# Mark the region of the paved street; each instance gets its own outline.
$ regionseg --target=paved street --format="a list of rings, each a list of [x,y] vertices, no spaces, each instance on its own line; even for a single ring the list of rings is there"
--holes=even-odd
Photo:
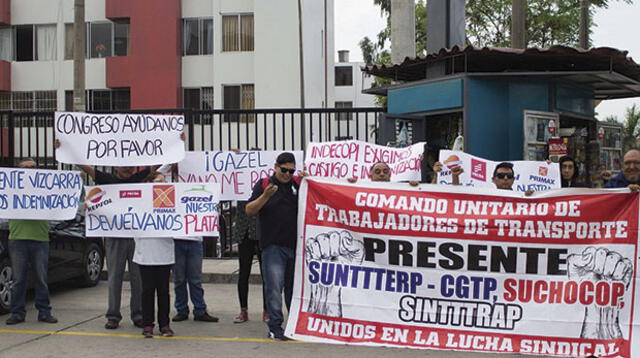
[[[173,338],[163,338],[143,339],[138,328],[134,327],[128,318],[128,306],[123,312],[124,319],[120,328],[112,331],[105,330],[103,316],[106,305],[107,284],[103,280],[97,287],[82,289],[65,286],[53,287],[52,299],[53,313],[59,318],[59,323],[53,325],[36,322],[32,299],[28,304],[27,322],[14,326],[4,325],[5,315],[0,317],[0,358],[16,357],[20,358],[35,357],[126,357],[196,357],[207,356],[240,358],[245,357],[343,357],[347,355],[351,358],[392,355],[398,357],[484,358],[494,356],[490,354],[434,351],[427,350],[391,349],[294,342],[276,342],[266,339],[265,325],[260,321],[261,315],[260,301],[261,291],[259,285],[250,285],[250,322],[234,325],[232,321],[238,310],[236,286],[229,284],[205,284],[205,290],[210,311],[222,320],[218,323],[208,323],[188,321],[171,324],[177,335]],[[498,355],[505,358],[525,357],[520,355]],[[128,303],[129,290],[125,290],[124,302]]]

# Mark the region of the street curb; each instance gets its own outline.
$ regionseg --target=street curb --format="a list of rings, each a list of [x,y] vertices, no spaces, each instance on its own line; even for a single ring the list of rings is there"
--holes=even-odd
[[[238,273],[202,273],[202,282],[206,284],[233,284],[237,283],[238,277]],[[262,280],[260,274],[251,274],[249,278],[249,284],[262,284]],[[103,270],[100,277],[100,280],[106,281],[108,274],[106,270]],[[124,273],[123,281],[129,281],[129,272]]]

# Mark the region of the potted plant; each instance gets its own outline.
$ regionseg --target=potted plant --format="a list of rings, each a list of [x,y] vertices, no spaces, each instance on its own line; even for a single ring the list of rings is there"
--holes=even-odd
[[[104,44],[100,43],[96,45],[95,49],[98,57],[101,58],[105,56],[106,52],[106,47]]]

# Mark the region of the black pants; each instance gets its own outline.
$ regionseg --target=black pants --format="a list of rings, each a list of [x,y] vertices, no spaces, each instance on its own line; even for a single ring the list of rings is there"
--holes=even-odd
[[[259,247],[259,240],[250,240],[245,238],[238,246],[239,254],[239,267],[238,290],[238,295],[241,308],[248,308],[248,289],[249,279],[251,272],[254,254],[255,256],[256,254],[260,263],[260,269],[262,266],[261,251]],[[266,306],[264,298],[264,285],[263,287],[263,309],[266,310]],[[262,268],[261,270],[261,277],[262,275]]]
[[[169,325],[170,301],[169,286],[170,272],[173,265],[159,265],[155,266],[145,265],[139,265],[142,281],[142,304],[143,326],[153,326],[154,322],[154,299],[157,294],[158,309],[157,318],[159,327],[164,327]]]

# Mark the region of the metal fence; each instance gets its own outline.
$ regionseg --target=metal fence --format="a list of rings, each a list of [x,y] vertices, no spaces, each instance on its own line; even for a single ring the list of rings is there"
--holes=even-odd
[[[241,110],[212,110],[206,111],[183,109],[145,110],[132,110],[127,113],[171,114],[184,115],[186,126],[185,131],[188,151],[244,149],[245,150],[256,148],[263,150],[304,150],[309,142],[320,142],[349,139],[355,139],[375,143],[378,138],[378,117],[385,109],[374,107],[370,108],[273,109]],[[14,166],[21,158],[32,158],[37,162],[39,167],[69,169],[71,165],[61,165],[55,160],[54,139],[54,112],[24,112],[0,111],[0,166]],[[205,240],[205,256],[231,257],[234,246],[229,238],[232,237],[232,224],[235,207],[229,203],[224,204],[222,214],[220,240]]]
[[[309,142],[319,142],[348,139],[355,139],[371,142],[377,142],[377,116],[384,111],[381,107],[366,108],[277,109],[237,110],[212,110],[206,111],[178,109],[162,110],[133,110],[128,113],[176,114],[185,116],[187,145],[189,151],[244,149],[259,148],[263,150],[304,150]],[[0,111],[0,165],[11,166],[19,159],[29,157],[35,159],[40,166],[57,167],[54,152],[54,112],[22,112]]]

